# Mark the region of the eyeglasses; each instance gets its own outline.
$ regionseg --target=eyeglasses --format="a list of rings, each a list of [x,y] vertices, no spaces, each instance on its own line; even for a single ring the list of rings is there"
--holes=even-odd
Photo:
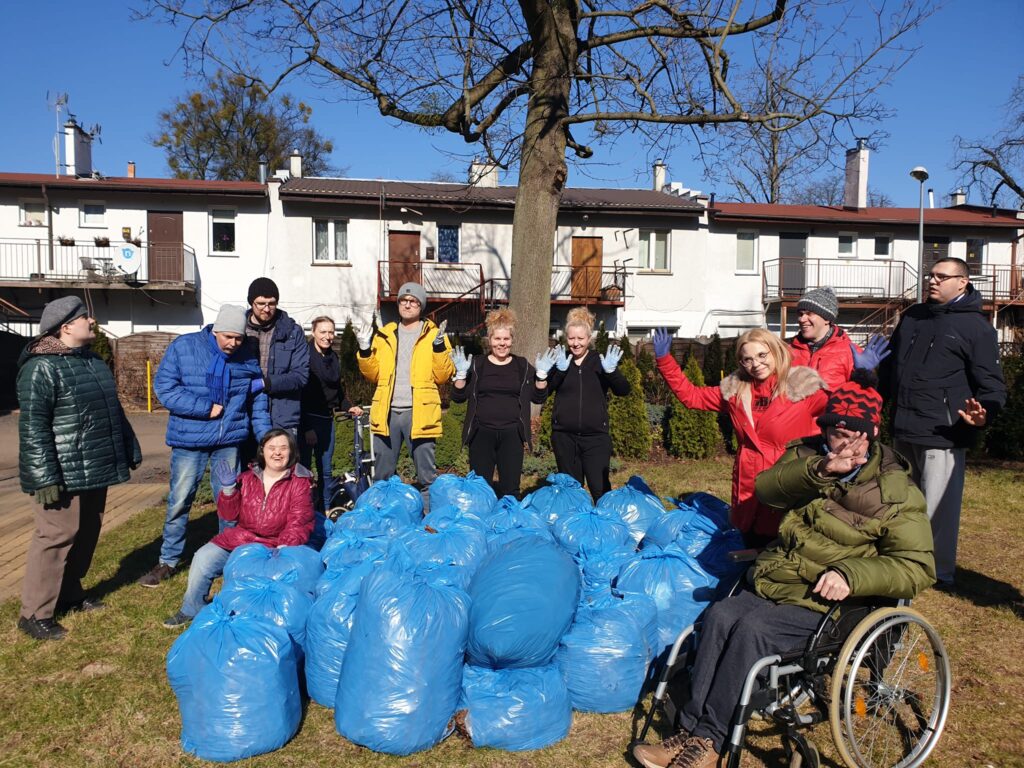
[[[398,300],[398,304],[403,304],[409,306],[415,305],[418,306],[420,302],[414,297],[403,297]]]
[[[279,303],[275,300],[263,302],[257,301],[253,303],[253,307],[262,310],[276,308]]]
[[[935,281],[941,284],[950,279],[957,278],[964,279],[968,279],[966,275],[933,273],[929,273],[926,278],[930,281]]]
[[[771,353],[766,351],[758,354],[756,356],[743,358],[739,360],[741,366],[746,369],[752,368],[756,364],[765,365],[771,356]]]

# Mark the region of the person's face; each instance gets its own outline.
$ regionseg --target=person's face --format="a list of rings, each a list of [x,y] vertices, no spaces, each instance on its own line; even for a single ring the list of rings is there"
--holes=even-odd
[[[568,349],[571,355],[575,358],[579,358],[585,355],[589,348],[591,337],[590,333],[585,326],[575,325],[571,325],[566,330],[566,340]]]
[[[759,342],[748,342],[739,349],[738,359],[740,364],[752,378],[758,381],[764,381],[776,372],[777,363],[771,351],[767,345]]]
[[[824,337],[828,330],[830,325],[828,321],[813,311],[805,310],[800,310],[798,317],[799,334],[802,339],[809,342],[815,342]]]
[[[226,332],[214,332],[214,336],[221,351],[228,355],[232,354],[242,345],[244,338],[242,334]]]
[[[253,315],[257,322],[261,324],[269,323],[275,316],[278,304],[278,300],[274,298],[260,296],[255,298],[252,304],[252,309]]]
[[[945,262],[935,264],[927,276],[928,300],[938,303],[947,303],[966,291],[968,276],[958,274],[959,264]]]
[[[851,443],[852,443],[859,433],[842,427],[835,426],[826,428],[825,435],[830,451],[834,453],[838,453],[842,451]],[[866,441],[853,455],[857,458],[861,458],[866,455],[869,445]]]
[[[313,340],[317,348],[322,351],[326,351],[332,347],[335,336],[335,327],[333,323],[321,322],[316,325],[312,331]]]
[[[282,471],[287,468],[290,458],[290,444],[288,438],[282,434],[266,442],[263,448],[263,455],[265,464],[267,469],[278,472]]]
[[[68,346],[83,346],[96,338],[94,326],[95,321],[93,317],[85,315],[62,325],[61,329],[67,341],[71,342]]]
[[[502,360],[508,357],[511,352],[513,337],[511,329],[507,328],[496,328],[488,336],[491,354],[496,358]]]
[[[414,296],[406,295],[398,298],[398,310],[401,319],[408,322],[412,322],[419,319],[422,308],[418,300]]]

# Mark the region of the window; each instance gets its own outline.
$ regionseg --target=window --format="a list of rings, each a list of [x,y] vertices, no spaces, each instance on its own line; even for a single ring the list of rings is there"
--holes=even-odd
[[[640,270],[669,271],[667,242],[669,233],[663,231],[641,230],[639,238],[639,253],[638,262]]]
[[[221,254],[234,254],[236,250],[236,227],[235,223],[236,211],[227,209],[216,209],[211,211],[211,252]]]
[[[874,248],[873,253],[875,258],[891,258],[892,254],[892,239],[891,235],[883,234],[876,234],[874,238]]]
[[[46,219],[45,202],[25,201],[20,204],[19,225],[24,226],[42,227],[46,225]]]
[[[79,211],[79,226],[84,228],[93,227],[105,227],[105,212],[106,210],[104,202],[82,202]]]
[[[846,259],[851,258],[856,258],[857,238],[856,233],[843,232],[838,233],[838,246],[837,253],[838,257]]]
[[[758,234],[755,232],[737,232],[736,271],[743,273],[756,273],[758,269],[757,250]]]
[[[437,259],[439,263],[459,263],[459,226],[442,225],[438,225],[437,230]]]
[[[978,270],[984,262],[985,248],[986,243],[984,239],[976,238],[966,238],[965,260],[968,265],[970,274],[978,274]]]
[[[348,262],[347,241],[347,221],[341,220],[316,219],[314,223],[314,262]]]

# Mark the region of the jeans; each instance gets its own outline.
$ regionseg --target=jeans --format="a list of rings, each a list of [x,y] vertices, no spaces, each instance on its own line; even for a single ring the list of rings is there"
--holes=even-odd
[[[170,485],[159,562],[173,568],[177,566],[183,554],[189,513],[203,475],[207,467],[222,459],[228,462],[238,474],[238,446],[225,446],[208,449],[189,449],[172,447],[170,465]],[[222,487],[216,478],[215,473],[211,473],[210,482],[215,501]],[[220,520],[220,530],[228,527]]]
[[[339,484],[332,474],[332,467],[335,444],[334,418],[329,416],[306,415],[298,439],[300,446],[300,463],[313,471],[315,465],[317,480],[314,498],[315,515],[313,532],[308,543],[316,549],[323,543],[325,536],[325,512],[330,509],[331,501],[337,492]],[[315,446],[306,445],[305,431],[314,431],[317,441]]]
[[[231,553],[210,541],[195,552],[189,571],[187,586],[182,605],[181,612],[187,616],[193,617],[205,606],[205,599],[215,578],[223,574],[223,569]]]
[[[418,484],[424,503],[424,515],[429,511],[429,487],[436,478],[435,440],[431,438],[411,439],[412,409],[393,409],[389,416],[389,437],[373,434],[375,463],[374,472],[374,481],[385,480],[395,475],[399,455],[403,442],[408,442],[416,472]]]

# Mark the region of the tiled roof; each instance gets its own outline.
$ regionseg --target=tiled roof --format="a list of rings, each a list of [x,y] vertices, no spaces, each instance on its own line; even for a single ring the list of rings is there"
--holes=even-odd
[[[389,204],[403,203],[453,207],[513,208],[518,187],[512,186],[484,187],[449,183],[304,177],[287,180],[281,187],[280,192],[282,199],[325,198],[352,201],[376,201],[383,195]],[[705,209],[700,203],[678,196],[644,189],[578,188],[565,188],[560,205],[563,210],[587,210],[658,211],[693,214],[698,214]]]
[[[917,225],[919,221],[919,209],[874,207],[858,209],[848,209],[836,206],[791,205],[739,203],[717,203],[712,210],[713,219],[733,220],[795,222],[813,222],[874,225]],[[992,216],[990,211],[959,207],[955,208],[924,208],[925,224],[933,225],[1016,228],[1024,229],[1024,221],[1001,211]]]
[[[0,173],[0,187],[39,187],[44,184],[51,189],[130,191],[141,191],[202,194],[249,195],[266,195],[266,186],[257,182],[243,181],[227,181],[129,177],[102,177],[98,179],[90,177],[55,176],[50,174],[12,173]]]

